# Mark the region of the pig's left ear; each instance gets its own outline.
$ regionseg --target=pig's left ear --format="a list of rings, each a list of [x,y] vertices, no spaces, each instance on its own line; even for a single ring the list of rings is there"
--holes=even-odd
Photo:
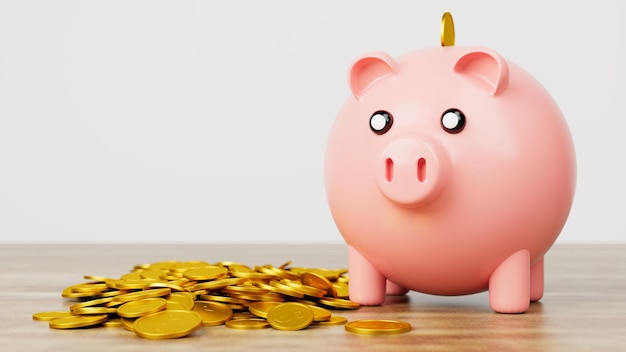
[[[503,91],[507,86],[509,82],[509,67],[504,58],[494,51],[484,48],[474,48],[459,58],[454,67],[454,71],[461,76],[466,78],[491,95],[495,96]]]
[[[349,75],[348,79],[350,88],[354,96],[359,99],[368,88],[380,79],[387,76],[394,75],[398,72],[398,64],[392,57],[387,54],[380,52],[374,52],[361,57],[354,62],[349,71]]]

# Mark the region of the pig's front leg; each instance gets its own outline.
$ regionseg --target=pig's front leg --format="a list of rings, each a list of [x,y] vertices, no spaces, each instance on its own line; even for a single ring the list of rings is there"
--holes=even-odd
[[[500,313],[522,313],[528,311],[530,300],[530,254],[528,250],[520,250],[507,258],[499,265],[491,276],[489,282],[489,295],[490,305],[493,310]]]
[[[383,303],[385,299],[386,279],[372,264],[355,249],[349,245],[349,294],[350,300],[363,305],[379,305]]]

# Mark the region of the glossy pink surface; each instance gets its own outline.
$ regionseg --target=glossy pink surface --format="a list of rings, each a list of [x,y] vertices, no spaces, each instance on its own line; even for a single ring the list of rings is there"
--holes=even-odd
[[[568,216],[575,190],[575,154],[569,130],[559,108],[543,87],[524,70],[487,48],[449,46],[415,51],[396,60],[383,53],[372,53],[357,59],[349,71],[349,84],[352,94],[339,113],[329,138],[326,155],[325,178],[328,201],[337,226],[350,248],[350,298],[365,305],[383,304],[386,287],[389,293],[400,294],[407,289],[438,295],[463,295],[489,290],[492,309],[501,312],[518,313],[527,310],[529,301],[539,299],[543,291],[543,257],[558,236]],[[443,113],[451,109],[465,116],[465,124],[458,130],[445,131],[451,120],[442,121]],[[377,110],[390,113],[391,127],[379,116],[371,117]]]

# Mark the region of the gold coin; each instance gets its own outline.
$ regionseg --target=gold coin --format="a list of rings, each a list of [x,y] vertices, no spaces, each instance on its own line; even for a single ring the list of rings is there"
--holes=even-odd
[[[103,298],[116,296],[119,295],[127,293],[129,293],[129,291],[127,290],[114,290],[112,291],[105,291],[99,294],[99,296]]]
[[[269,290],[262,288],[261,288],[257,286],[241,285],[242,286],[227,286],[222,289],[223,294],[224,293],[238,293],[256,295],[260,295],[265,294],[269,292]]]
[[[136,319],[126,318],[120,318],[122,325],[125,329],[129,331],[134,332],[134,323]]]
[[[62,291],[61,296],[65,298],[80,298],[97,296],[99,294],[95,292],[73,292],[71,287],[67,287]]]
[[[235,263],[228,265],[230,271],[241,272],[246,272],[251,273],[255,271],[251,269],[251,268],[243,264]]]
[[[197,282],[196,280],[190,280],[186,278],[181,278],[177,279],[173,279],[167,283],[169,283],[175,285],[180,285],[181,287],[192,286],[193,286],[198,283]]]
[[[194,300],[201,295],[206,294],[207,294],[207,290],[193,290],[195,291],[186,292],[193,296]]]
[[[194,300],[191,296],[181,293],[171,293],[167,298],[168,301],[171,301],[176,302],[180,304],[184,307],[185,310],[192,310],[194,305]]]
[[[357,309],[361,306],[357,303],[349,300],[337,298],[327,297],[323,298],[321,298],[317,301],[321,304],[331,307],[335,308],[350,309]]]
[[[51,320],[49,323],[50,328],[59,329],[65,329],[80,328],[84,327],[93,326],[105,322],[107,319],[107,315],[101,315],[77,316],[72,316]]]
[[[231,317],[233,313],[231,308],[227,305],[216,302],[200,301],[196,301],[192,310],[197,313],[202,317],[202,326],[210,326],[221,325]]]
[[[161,297],[169,295],[171,292],[171,288],[160,288],[156,289],[153,289],[133,292],[116,296],[114,297],[112,302],[125,302],[137,300],[141,299],[150,298]]]
[[[106,327],[123,327],[123,322],[122,324],[121,318],[109,318],[103,325]]]
[[[234,277],[243,278],[253,279],[266,280],[276,279],[278,275],[264,273],[254,272],[250,272],[238,271],[230,270],[230,275]]]
[[[226,321],[225,325],[230,328],[237,329],[245,330],[254,329],[262,329],[268,327],[269,323],[267,321],[259,319],[238,319]]]
[[[280,330],[287,330],[291,331],[304,329],[313,323],[314,313],[308,306],[300,303],[289,302],[278,305],[270,310],[267,315],[267,322],[274,328]]]
[[[217,266],[222,266],[229,267],[234,265],[245,266],[245,265],[238,262],[230,261],[221,261],[215,264]]]
[[[180,303],[174,301],[166,300],[166,310],[191,310],[189,309],[188,309],[183,305]]]
[[[327,291],[328,295],[333,297],[337,297],[337,292],[335,288],[331,282],[325,277],[319,274],[312,272],[303,272],[300,277],[301,280],[304,285],[311,286],[322,290]]]
[[[75,304],[69,307],[70,311],[74,311],[76,309],[86,307],[94,306],[103,304],[108,303],[114,299],[111,297],[105,297],[107,298],[102,298],[91,300],[86,301]]]
[[[137,336],[150,339],[164,339],[184,337],[192,333],[202,326],[202,318],[198,313],[191,311],[164,310],[159,312],[138,318],[133,325],[134,331]]]
[[[304,294],[291,287],[287,285],[282,284],[277,281],[270,281],[270,286],[274,287],[274,292],[277,292],[282,294],[285,295],[298,298],[303,298]]]
[[[272,292],[270,292],[263,295],[256,295],[240,294],[236,294],[232,293],[231,296],[254,302],[256,301],[279,302],[283,302],[286,300],[283,296],[278,293]]]
[[[195,301],[197,296],[198,295],[193,292],[177,292],[179,293],[175,293],[175,295],[180,295],[188,297],[190,300]]]
[[[287,270],[281,269],[283,268],[269,267],[263,267],[259,270],[268,274],[272,274],[276,275],[281,278],[286,279],[292,280],[296,280],[300,277],[298,275]]]
[[[267,318],[267,313],[273,308],[282,303],[278,302],[253,302],[255,303],[251,303],[248,307],[248,310],[253,314],[259,317],[263,318]]]
[[[239,285],[250,280],[246,278],[228,278],[226,279],[221,279],[199,283],[194,286],[193,290],[203,290],[201,289],[210,290],[214,290],[233,285]]]
[[[311,305],[308,307],[313,310],[314,316],[314,321],[317,322],[327,321],[331,319],[332,313],[326,309],[319,307]]]
[[[161,275],[164,273],[161,270],[147,269],[145,270],[140,272],[140,276],[142,279],[161,280]]]
[[[48,312],[42,312],[34,314],[33,314],[32,318],[33,320],[44,321],[50,321],[56,319],[67,317],[73,315],[69,312],[63,311],[50,311]]]
[[[103,291],[107,289],[108,288],[106,284],[104,283],[96,282],[98,283],[87,283],[79,284],[71,286],[71,288],[72,292],[77,293],[98,293]]]
[[[109,302],[103,305],[106,307],[117,307],[127,302],[120,302],[113,301]]]
[[[239,304],[224,304],[232,310],[235,310],[242,311],[247,309],[247,306]]]
[[[131,301],[124,304],[117,308],[117,313],[120,317],[129,318],[135,318],[155,313],[162,310],[166,307],[167,303],[165,299],[161,298],[148,298],[135,301]]]
[[[113,314],[117,312],[117,308],[101,307],[84,307],[82,308],[78,308],[72,311],[72,314],[77,315],[92,315],[109,314]]]
[[[441,31],[440,35],[441,39],[441,46],[454,46],[455,42],[455,31],[454,24],[452,16],[449,12],[445,12],[442,17],[441,24]]]
[[[228,273],[228,269],[224,267],[214,266],[207,266],[205,267],[201,267],[188,269],[182,273],[184,277],[190,280],[211,280],[216,279],[222,277]]]
[[[232,316],[231,315],[231,320],[238,319],[244,319],[257,318],[257,316],[252,313],[248,311],[243,311],[241,312],[234,312]]]
[[[172,281],[180,279],[182,276],[182,274],[178,273],[169,273],[169,272],[165,274],[161,277],[161,279],[166,280],[172,280]]]
[[[290,271],[300,275],[305,272],[315,273],[324,277],[330,281],[336,281],[339,277],[341,275],[347,272],[347,269],[334,269],[312,268],[306,268],[299,267],[295,268],[291,268]]]
[[[304,299],[290,298],[290,301],[301,303],[310,306],[317,306],[318,304],[319,303],[310,300]]]
[[[135,271],[122,275],[120,278],[120,280],[129,280],[127,281],[136,280],[142,280],[141,275],[139,271]],[[116,279],[115,281],[117,281]]]
[[[361,320],[349,322],[345,326],[345,330],[349,332],[360,334],[375,335],[398,334],[407,332],[411,330],[411,325],[406,322],[391,320]]]
[[[345,324],[347,322],[347,318],[341,316],[337,316],[333,315],[329,320],[325,321],[318,322],[317,324],[320,325],[328,326],[341,325]]]
[[[293,288],[297,291],[305,295],[313,297],[321,298],[325,296],[328,292],[324,289],[322,289],[308,285],[303,285],[296,282],[290,281],[285,281],[284,284]]]
[[[333,287],[334,287],[337,293],[336,296],[338,298],[348,298],[349,296],[349,291],[348,284],[344,282],[339,282],[333,283]]]
[[[155,282],[148,285],[147,288],[151,289],[158,288],[169,288],[173,291],[179,292],[183,292],[187,290],[181,286],[174,284],[171,282]]]
[[[264,281],[253,281],[252,284],[261,288],[267,289],[269,292],[273,293],[277,290],[276,289],[275,287],[265,283]]]
[[[183,273],[184,272],[190,269],[208,267],[212,266],[208,263],[203,261],[186,261],[184,262],[179,262],[174,264],[169,270],[173,272]]]
[[[226,296],[210,295],[200,295],[199,297],[201,300],[210,301],[233,304],[246,304],[249,303],[245,300],[238,298]]]
[[[145,288],[154,283],[161,282],[156,280],[148,279],[138,279],[136,280],[118,280],[113,283],[113,288],[121,290],[131,290],[135,289],[135,290],[139,289],[140,290]]]
[[[137,265],[136,268],[139,269],[149,269],[153,270],[164,271],[168,270],[174,265],[178,262],[175,261],[164,261],[160,262],[156,262],[151,264],[145,264]]]
[[[84,275],[83,277],[84,279],[103,283],[110,279],[111,278],[106,277],[91,275]]]

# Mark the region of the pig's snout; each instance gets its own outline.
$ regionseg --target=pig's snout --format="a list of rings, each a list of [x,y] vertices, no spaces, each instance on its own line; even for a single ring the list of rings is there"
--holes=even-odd
[[[376,166],[376,180],[380,190],[386,198],[395,203],[405,206],[416,206],[423,205],[431,201],[437,194],[443,182],[445,165],[445,158],[443,152],[432,143],[420,140],[406,139],[395,140],[388,145],[381,155]]]

